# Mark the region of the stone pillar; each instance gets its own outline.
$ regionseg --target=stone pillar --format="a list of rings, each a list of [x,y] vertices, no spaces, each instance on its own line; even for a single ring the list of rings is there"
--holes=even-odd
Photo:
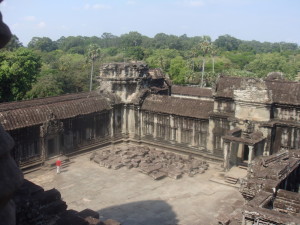
[[[181,135],[182,127],[182,123],[180,123],[178,124],[178,128],[177,137],[178,143],[181,143]]]
[[[254,150],[253,146],[248,146],[249,148],[248,161],[248,165],[250,165],[251,164],[253,159],[254,159]]]
[[[111,109],[110,118],[110,123],[111,137],[114,137],[114,108]]]
[[[125,104],[123,108],[122,124],[122,133],[126,135],[127,133],[127,105]]]
[[[213,138],[214,134],[215,122],[213,118],[210,118],[209,120],[208,127],[207,138],[207,142],[206,147],[209,153],[213,154],[214,144],[214,142]]]
[[[171,134],[170,133],[171,136],[171,141],[175,141],[176,140],[174,126],[174,116],[172,115],[170,115],[170,126],[171,132],[170,130]]]
[[[135,113],[135,118],[138,120],[136,121],[135,122],[136,125],[135,128],[136,129],[138,130],[135,130],[135,134],[139,135],[138,136],[139,139],[141,136],[141,120],[142,122],[140,107],[137,107],[137,109]]]
[[[140,109],[139,107],[139,117],[140,123],[139,123],[140,137],[143,137],[144,135],[143,129],[144,125],[143,117],[143,113]]]
[[[157,114],[154,114],[153,125],[154,126],[153,129],[153,138],[156,138],[157,136]]]
[[[192,136],[192,144],[191,142],[192,146],[195,146],[195,142],[196,130],[196,122],[194,119],[193,121]]]
[[[224,170],[227,171],[229,170],[230,153],[230,148],[231,144],[230,142],[224,141],[224,145],[223,149],[224,153]]]

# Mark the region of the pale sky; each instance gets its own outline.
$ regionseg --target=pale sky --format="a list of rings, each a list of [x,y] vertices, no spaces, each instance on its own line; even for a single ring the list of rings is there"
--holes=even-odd
[[[220,35],[228,34],[242,40],[252,40],[274,42],[291,42],[300,44],[300,0],[173,0],[60,0],[4,0],[0,5],[0,9],[3,15],[3,20],[26,46],[32,37],[49,37],[53,40],[57,40],[62,36],[96,36],[100,37],[102,33],[107,32],[118,36],[132,31],[136,31],[149,37],[161,32],[168,34],[195,36],[210,35],[214,41]]]

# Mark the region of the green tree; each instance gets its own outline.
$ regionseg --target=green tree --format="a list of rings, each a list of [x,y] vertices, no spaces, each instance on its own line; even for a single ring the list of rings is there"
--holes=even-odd
[[[42,75],[42,76],[38,78],[37,82],[34,84],[33,85],[31,90],[26,93],[26,98],[29,99],[41,97],[57,96],[58,95],[63,94],[62,83],[58,81],[56,76],[54,75],[58,73],[55,71],[48,71],[48,74]]]
[[[217,55],[218,51],[217,47],[213,44],[211,46],[210,55],[211,53],[212,63],[212,72],[214,75],[215,71],[215,56]]]
[[[170,67],[168,72],[172,80],[175,84],[183,84],[187,83],[190,74],[192,74],[192,72],[188,66],[187,65],[186,61],[180,56],[176,56],[175,58],[171,59],[170,63]]]
[[[163,69],[163,71],[167,72],[170,66],[170,63],[171,59],[175,58],[175,57],[180,55],[179,51],[172,49],[156,49],[158,50],[154,50],[150,56],[145,59],[148,64],[149,64],[150,68],[159,68]]]
[[[227,34],[225,35],[219,36],[214,42],[214,43],[217,47],[222,49],[226,51],[232,51],[237,50],[240,44],[241,44],[241,40],[238,39]]]
[[[201,86],[202,88],[204,84],[203,81],[204,76],[205,72],[205,64],[206,60],[205,59],[206,55],[210,54],[212,47],[212,43],[207,41],[204,41],[200,43],[199,46],[201,52],[202,58],[202,69],[201,82]]]
[[[227,52],[224,54],[233,64],[232,66],[237,69],[241,69],[240,70],[244,69],[245,65],[249,64],[249,63],[255,59],[255,54],[254,54],[250,52],[243,52],[233,51],[231,52]]]
[[[125,57],[130,59],[133,60],[142,60],[144,57],[144,52],[142,48],[138,46],[136,47],[130,47],[125,50]]]
[[[41,67],[40,57],[30,50],[23,48],[19,48],[13,52],[0,52],[0,92],[1,102],[7,101],[20,100],[24,98],[26,92],[30,90],[32,85],[36,80]]]
[[[103,48],[118,47],[120,44],[119,45],[120,39],[119,37],[114,35],[110,33],[109,33],[106,32],[101,35],[101,47]]]
[[[159,33],[155,35],[154,38],[154,48],[159,48],[163,49],[168,48],[168,35],[164,33]]]
[[[55,41],[54,43],[50,38],[46,37],[33,37],[31,41],[28,44],[28,48],[35,49],[33,50],[38,50],[48,52],[52,51],[57,49],[57,45]]]
[[[297,73],[297,68],[295,64],[290,63],[286,57],[281,55],[278,53],[269,53],[265,54],[261,54],[256,56],[255,59],[245,66],[246,70],[251,72],[257,74],[258,77],[264,77],[270,72],[283,72],[286,78],[293,80],[295,77]]]
[[[125,47],[132,47],[141,46],[143,38],[141,34],[135,31],[132,31],[127,34],[124,34],[120,36],[121,42],[124,48]]]
[[[93,44],[89,46],[87,57],[88,60],[91,64],[90,82],[89,91],[93,90],[92,89],[92,82],[94,70],[94,64],[97,58],[100,58],[101,54],[100,56],[101,51],[100,47],[96,45]]]
[[[59,49],[64,50],[62,51],[70,53],[74,54],[76,53],[79,54],[84,54],[85,52],[86,40],[84,37],[80,36],[74,36],[64,37],[64,36],[62,37],[56,41],[56,43]]]

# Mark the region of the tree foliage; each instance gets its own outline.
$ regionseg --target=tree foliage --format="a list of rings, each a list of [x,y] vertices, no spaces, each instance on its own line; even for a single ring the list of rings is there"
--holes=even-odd
[[[2,85],[0,89],[1,101],[8,101],[28,98],[50,96],[61,94],[85,91],[89,90],[89,86],[92,69],[97,73],[101,62],[125,62],[142,60],[148,63],[150,68],[160,68],[173,79],[174,84],[201,84],[211,86],[220,73],[237,76],[253,76],[263,78],[270,72],[275,71],[283,72],[286,78],[293,80],[300,69],[300,56],[299,45],[292,43],[280,42],[276,43],[240,40],[229,35],[222,35],[213,41],[208,35],[190,37],[185,34],[179,36],[163,33],[159,33],[151,38],[134,31],[118,36],[110,33],[104,33],[99,37],[74,36],[62,37],[55,41],[47,37],[33,37],[27,48],[23,48],[17,36],[14,35],[9,44],[0,51],[0,81]],[[91,52],[91,45],[101,49],[101,61],[96,57],[87,64],[87,59]]]
[[[32,85],[36,80],[41,67],[41,61],[39,56],[38,56],[32,51],[25,48],[19,48],[13,52],[0,52],[0,92],[1,102],[8,101],[19,100],[23,99],[27,91],[31,89]]]
[[[297,72],[297,67],[287,60],[289,59],[284,56],[283,56],[278,53],[270,54],[272,53],[268,53],[266,54],[262,54],[256,55],[255,59],[245,66],[245,70],[249,71],[253,73],[257,74],[258,77],[265,77],[268,73],[273,71],[276,72],[280,72],[284,73],[287,78],[292,79],[294,78]]]
[[[28,44],[28,48],[35,49],[33,50],[38,50],[48,52],[52,51],[57,49],[57,43],[52,41],[50,38],[46,37],[41,37],[43,38],[38,37],[34,37]]]

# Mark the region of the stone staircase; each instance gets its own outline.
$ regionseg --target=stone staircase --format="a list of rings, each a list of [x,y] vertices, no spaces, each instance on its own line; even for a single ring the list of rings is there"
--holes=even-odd
[[[240,165],[238,166],[241,170],[242,169],[247,171],[248,169],[247,165]]]
[[[234,177],[227,176],[225,180],[226,183],[233,184],[233,185],[237,184],[238,180],[238,178]]]

